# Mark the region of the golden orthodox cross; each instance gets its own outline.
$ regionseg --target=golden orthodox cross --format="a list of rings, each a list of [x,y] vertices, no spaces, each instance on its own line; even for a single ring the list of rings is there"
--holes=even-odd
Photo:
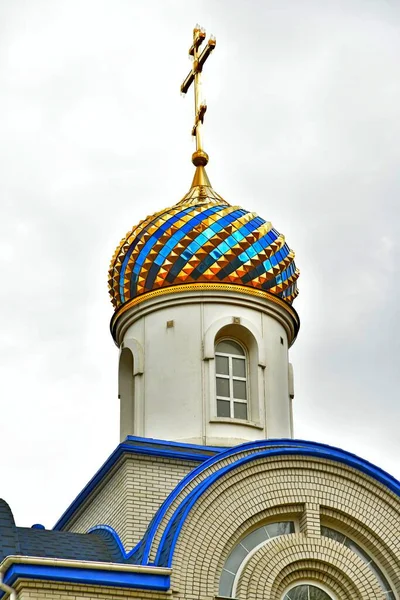
[[[203,150],[202,143],[202,127],[207,106],[205,102],[201,97],[201,75],[203,67],[207,59],[215,48],[216,42],[215,38],[211,36],[200,54],[200,47],[205,39],[206,35],[205,30],[196,25],[193,31],[193,43],[189,50],[189,56],[193,58],[193,67],[179,89],[185,95],[194,81],[195,111],[195,121],[192,130],[192,134],[196,139],[196,150],[192,156],[192,161],[195,166],[205,166],[208,162],[208,154]]]

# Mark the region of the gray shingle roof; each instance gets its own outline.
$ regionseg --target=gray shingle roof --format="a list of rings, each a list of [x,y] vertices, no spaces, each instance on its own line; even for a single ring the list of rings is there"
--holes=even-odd
[[[84,534],[33,528],[16,527],[11,509],[5,501],[0,498],[0,561],[10,555],[17,555],[78,560],[109,562],[125,562],[120,550],[112,535],[102,531]]]

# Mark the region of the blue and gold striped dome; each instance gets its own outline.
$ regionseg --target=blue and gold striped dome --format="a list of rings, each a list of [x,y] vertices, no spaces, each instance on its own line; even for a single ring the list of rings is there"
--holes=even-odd
[[[116,310],[125,304],[156,290],[174,291],[166,289],[176,285],[181,289],[191,289],[197,284],[227,284],[270,293],[291,303],[298,294],[297,281],[299,274],[294,261],[294,253],[285,242],[284,236],[274,229],[271,224],[255,214],[237,206],[231,206],[212,189],[203,167],[197,167],[191,190],[179,203],[144,219],[127,234],[115,251],[109,270],[109,285],[112,302]]]

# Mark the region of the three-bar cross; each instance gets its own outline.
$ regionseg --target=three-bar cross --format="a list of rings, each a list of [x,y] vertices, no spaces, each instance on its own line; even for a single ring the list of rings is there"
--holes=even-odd
[[[185,95],[194,81],[195,111],[195,121],[192,130],[192,134],[196,139],[196,150],[192,157],[193,164],[197,166],[205,166],[208,161],[208,154],[203,150],[202,143],[202,127],[207,106],[205,102],[201,97],[201,75],[203,67],[207,59],[215,48],[216,42],[215,38],[211,36],[200,54],[200,47],[205,40],[206,34],[204,30],[197,25],[193,31],[193,43],[189,50],[189,56],[193,58],[193,66],[190,72],[182,84],[180,90]]]

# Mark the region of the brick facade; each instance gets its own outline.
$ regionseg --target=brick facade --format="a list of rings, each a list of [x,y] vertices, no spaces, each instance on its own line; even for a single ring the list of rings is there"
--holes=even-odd
[[[179,600],[212,600],[218,597],[220,575],[227,556],[243,537],[261,524],[288,519],[295,522],[297,532],[272,539],[254,552],[244,566],[238,580],[235,597],[244,600],[281,600],[285,591],[294,581],[317,580],[329,588],[338,600],[385,600],[385,596],[375,575],[366,563],[353,551],[336,541],[321,535],[321,524],[336,529],[354,540],[373,558],[389,581],[394,592],[400,595],[400,537],[400,499],[383,485],[354,468],[328,460],[294,455],[257,458],[230,471],[214,482],[198,499],[185,521],[174,552],[172,568],[171,591],[162,593],[84,586],[54,585],[37,582],[21,588],[20,599],[33,600],[44,598],[59,600],[97,599],[120,596],[156,600],[172,595]],[[155,457],[129,455],[121,459],[103,485],[94,492],[68,526],[71,531],[82,532],[99,523],[110,524],[120,534],[126,549],[130,550],[143,535],[149,522],[169,492],[196,466],[195,462]],[[251,452],[244,450],[229,457],[225,457],[200,471],[179,493],[162,520],[154,540],[151,558],[153,561],[165,527],[177,508],[192,490],[213,473]]]
[[[167,496],[183,478],[198,463],[185,460],[177,460],[159,457],[155,458],[139,455],[128,455],[123,457],[106,480],[90,496],[78,512],[70,521],[64,529],[79,533],[85,533],[92,527],[99,524],[106,524],[112,527],[117,531],[126,550],[130,550],[142,537],[150,520]]]

